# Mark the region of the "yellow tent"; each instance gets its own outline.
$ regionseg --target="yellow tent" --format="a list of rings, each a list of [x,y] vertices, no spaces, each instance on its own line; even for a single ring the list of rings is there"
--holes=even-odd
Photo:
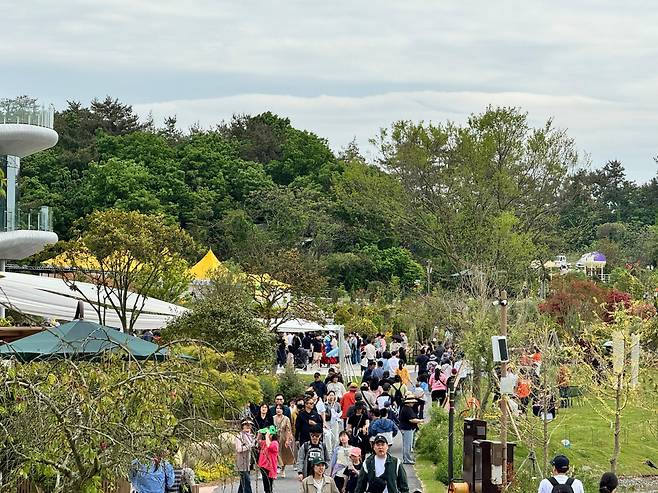
[[[92,255],[88,253],[78,253],[74,255],[65,252],[43,262],[41,263],[43,264],[55,267],[64,268],[70,268],[74,267],[79,269],[88,270],[98,270],[100,267],[97,259]]]
[[[208,280],[212,271],[219,269],[226,270],[226,268],[217,258],[210,248],[205,256],[196,264],[188,270],[189,274],[196,280]]]

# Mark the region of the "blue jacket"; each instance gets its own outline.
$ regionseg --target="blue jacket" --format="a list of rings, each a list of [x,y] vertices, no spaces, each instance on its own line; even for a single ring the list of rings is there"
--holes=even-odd
[[[163,493],[166,489],[174,486],[175,479],[175,475],[173,467],[169,462],[162,460],[156,469],[154,462],[151,462],[148,466],[136,460],[133,462],[129,478],[133,487],[137,493]]]
[[[398,428],[392,420],[388,418],[381,418],[372,422],[369,427],[369,435],[374,437],[381,433],[392,432],[395,437],[398,432]]]

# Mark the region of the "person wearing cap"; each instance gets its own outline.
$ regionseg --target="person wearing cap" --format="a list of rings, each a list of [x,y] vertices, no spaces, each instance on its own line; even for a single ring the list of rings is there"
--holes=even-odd
[[[279,446],[276,426],[272,425],[267,428],[259,431],[262,438],[260,441],[260,451],[258,461],[258,465],[262,476],[263,488],[265,493],[273,493],[273,482],[277,479],[278,471],[278,462]]]
[[[255,437],[252,430],[253,424],[251,420],[246,419],[241,421],[241,431],[235,439],[234,445],[236,452],[236,468],[239,474],[240,480],[238,493],[252,493],[250,474],[251,466],[252,449],[255,444]]]
[[[401,465],[398,459],[392,456],[388,453],[389,445],[386,437],[382,435],[378,435],[374,440],[374,453],[365,460],[359,475],[355,489],[355,493],[379,492],[380,493],[410,493],[405,470]]]
[[[330,456],[325,444],[321,443],[322,433],[322,428],[318,426],[311,431],[310,440],[299,447],[297,461],[297,470],[299,482],[305,478],[313,473],[312,462],[317,459],[319,459],[327,463],[329,462]]]
[[[567,474],[569,470],[569,459],[563,455],[556,455],[551,462],[553,469],[553,477],[542,479],[539,485],[538,493],[584,493],[584,488],[582,482],[577,479],[569,477]]]
[[[404,404],[400,411],[399,418],[399,426],[403,441],[403,464],[414,464],[415,462],[412,451],[413,447],[415,431],[418,429],[418,424],[423,422],[423,420],[419,418],[414,408],[417,403],[417,398],[411,393],[405,394]]]
[[[358,479],[359,474],[363,464],[362,461],[362,452],[360,448],[356,447],[352,447],[350,451],[350,462],[346,468],[344,474],[346,481],[344,487],[344,493],[354,493]]]
[[[301,493],[340,493],[333,479],[325,474],[327,466],[327,462],[320,458],[312,459],[311,465],[312,469],[312,474],[302,480],[301,487]]]

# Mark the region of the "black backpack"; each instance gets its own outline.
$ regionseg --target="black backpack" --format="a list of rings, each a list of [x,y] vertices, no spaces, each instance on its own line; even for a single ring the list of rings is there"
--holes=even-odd
[[[402,383],[397,388],[394,383],[392,386],[395,390],[393,400],[399,407],[402,403],[403,397],[401,390]]]
[[[568,478],[565,484],[560,484],[553,476],[547,479],[551,484],[553,486],[552,493],[574,493],[572,486],[574,482],[574,478]]]

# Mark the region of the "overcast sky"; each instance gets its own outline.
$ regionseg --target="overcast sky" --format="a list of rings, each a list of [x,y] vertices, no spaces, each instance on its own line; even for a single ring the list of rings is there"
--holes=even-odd
[[[320,1],[298,0],[260,2],[247,0],[114,0],[92,1],[52,0],[0,0],[3,36],[0,42],[0,98],[28,93],[63,108],[68,100],[89,101],[109,94],[133,105],[140,114],[152,113],[157,121],[174,113],[183,127],[196,123],[209,127],[238,113],[257,113],[268,110],[290,118],[295,126],[317,132],[337,151],[355,138],[364,149],[379,128],[399,119],[463,122],[470,113],[482,111],[488,104],[521,106],[537,126],[551,116],[559,127],[566,128],[595,168],[614,158],[623,162],[630,178],[643,182],[656,175],[658,146],[658,5],[653,1],[479,1]]]

